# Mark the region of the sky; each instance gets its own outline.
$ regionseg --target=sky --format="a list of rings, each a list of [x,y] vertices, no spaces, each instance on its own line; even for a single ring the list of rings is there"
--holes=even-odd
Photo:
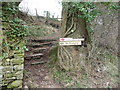
[[[51,18],[53,14],[55,19],[56,18],[58,18],[56,17],[61,18],[62,6],[60,2],[60,0],[22,0],[22,1],[19,5],[20,11],[27,13],[33,16],[37,15],[36,14],[36,9],[39,16],[45,16],[46,15],[44,11],[49,11],[50,12],[50,16]]]

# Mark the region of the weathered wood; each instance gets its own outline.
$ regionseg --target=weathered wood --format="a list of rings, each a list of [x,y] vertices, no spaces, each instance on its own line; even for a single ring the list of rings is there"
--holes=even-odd
[[[34,54],[26,56],[25,58],[29,58],[34,57],[43,56],[43,54],[41,53],[37,54]]]
[[[31,65],[35,65],[47,63],[49,61],[41,61],[39,62],[31,63]]]
[[[27,46],[33,47],[37,47],[41,46],[46,45],[48,46],[54,44],[50,42],[46,42],[44,43],[38,43],[28,44]]]
[[[34,51],[45,50],[49,48],[50,47],[39,47],[41,48],[36,48],[32,50]]]
[[[58,35],[56,35],[53,37],[47,37],[49,36],[41,37],[36,37],[32,36],[24,38],[27,40],[34,41],[54,41],[58,40],[60,35],[56,34]]]

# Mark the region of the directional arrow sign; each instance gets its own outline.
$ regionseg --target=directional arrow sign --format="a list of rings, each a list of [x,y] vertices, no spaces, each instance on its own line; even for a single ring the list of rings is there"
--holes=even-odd
[[[69,45],[82,45],[82,43],[80,42],[84,41],[84,38],[79,39],[67,38],[60,38],[59,40],[59,44],[60,46]]]

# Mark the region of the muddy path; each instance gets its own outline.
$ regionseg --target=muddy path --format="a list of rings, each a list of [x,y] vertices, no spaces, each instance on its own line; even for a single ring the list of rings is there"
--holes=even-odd
[[[34,39],[32,40],[33,39],[29,40],[28,45],[27,43],[27,48],[30,50],[26,51],[25,52],[25,64],[24,68],[25,66],[24,81],[24,88],[60,88],[63,86],[61,85],[60,84],[55,82],[50,76],[48,64],[49,60],[49,58],[48,54],[50,49],[54,44],[55,40],[51,39],[53,40],[41,39],[34,40],[36,39]]]

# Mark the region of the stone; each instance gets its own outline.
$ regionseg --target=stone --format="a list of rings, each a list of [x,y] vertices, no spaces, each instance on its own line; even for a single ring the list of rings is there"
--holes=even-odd
[[[0,73],[0,84],[2,84],[2,75]]]
[[[7,86],[7,88],[17,88],[21,86],[22,86],[22,80],[16,80],[14,81]]]
[[[13,80],[17,78],[15,77],[12,77],[8,78],[5,79],[9,80]]]
[[[5,66],[9,66],[10,64],[10,62],[8,61],[6,61],[2,64]]]
[[[22,64],[20,65],[15,65],[14,68],[16,70],[20,70],[24,69],[24,65]]]
[[[8,80],[9,79],[3,79],[3,85],[9,85],[7,84],[13,81],[12,79]]]
[[[28,89],[28,86],[26,85],[23,87],[26,89]]]
[[[13,73],[8,73],[10,74],[4,74],[4,78],[9,78],[13,77]]]
[[[14,76],[16,76],[17,79],[23,79],[23,70],[21,71],[17,71]]]
[[[0,60],[0,65],[2,65],[2,62]]]
[[[18,88],[22,88],[22,85],[18,87]]]
[[[24,58],[19,58],[21,59],[11,59],[11,62],[16,65],[21,64],[23,64],[24,60]]]
[[[17,54],[24,53],[24,50],[22,51],[21,52],[16,50],[17,51],[13,51],[14,54]]]
[[[0,73],[0,78],[2,78],[2,75]]]
[[[13,55],[17,58],[21,58],[19,57],[23,58],[24,57],[24,53],[20,54],[15,54]]]
[[[7,59],[5,60],[9,62],[10,60],[11,59]]]
[[[3,73],[2,71],[3,67],[4,66],[0,66],[0,75]]]
[[[13,72],[13,66],[2,66],[5,67],[1,70],[4,72],[8,72],[6,71]]]

